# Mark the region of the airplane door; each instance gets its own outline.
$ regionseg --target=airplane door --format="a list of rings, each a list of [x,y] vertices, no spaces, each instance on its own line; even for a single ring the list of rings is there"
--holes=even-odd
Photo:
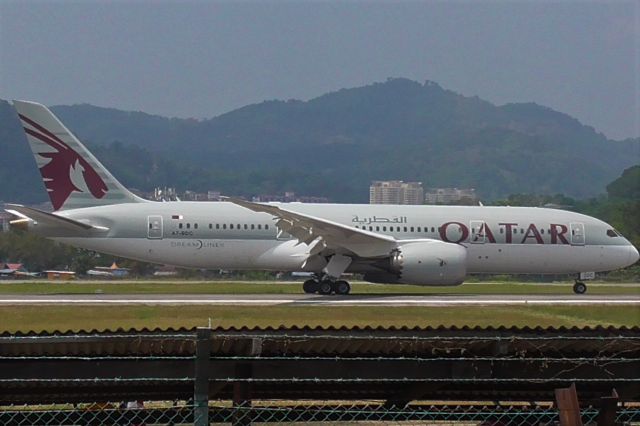
[[[162,216],[156,215],[148,216],[148,239],[163,239],[163,221]]]
[[[570,223],[571,237],[571,245],[585,245],[585,232],[583,223]]]
[[[485,229],[486,225],[484,221],[476,220],[472,220],[474,221],[470,221],[470,231],[471,229],[470,238],[470,242],[474,244],[484,244],[486,240],[486,236]]]

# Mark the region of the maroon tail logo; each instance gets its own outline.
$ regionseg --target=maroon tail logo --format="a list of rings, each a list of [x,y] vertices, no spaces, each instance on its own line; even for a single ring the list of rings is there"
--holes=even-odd
[[[103,180],[89,163],[68,145],[55,135],[22,114],[18,114],[25,124],[29,125],[34,129],[24,127],[25,132],[54,149],[54,151],[39,152],[38,155],[49,160],[40,170],[55,211],[60,210],[73,191],[84,192],[88,191],[97,199],[103,198],[109,190]]]

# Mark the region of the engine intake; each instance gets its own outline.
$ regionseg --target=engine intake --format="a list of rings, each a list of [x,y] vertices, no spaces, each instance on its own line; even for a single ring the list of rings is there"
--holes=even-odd
[[[422,240],[403,243],[390,254],[390,272],[397,274],[399,283],[423,285],[457,285],[462,283],[466,275],[467,263],[467,249],[461,245],[433,240]]]

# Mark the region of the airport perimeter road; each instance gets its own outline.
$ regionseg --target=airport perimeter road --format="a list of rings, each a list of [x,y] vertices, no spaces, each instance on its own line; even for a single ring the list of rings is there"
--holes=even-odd
[[[297,295],[182,295],[164,294],[150,295],[130,294],[124,295],[85,294],[81,295],[0,295],[0,305],[203,305],[228,305],[263,306],[286,305],[345,306],[475,306],[502,305],[506,306],[529,305],[565,306],[576,305],[633,305],[640,306],[640,295],[449,295],[445,296],[435,295],[420,296],[416,295],[361,295],[339,296]]]

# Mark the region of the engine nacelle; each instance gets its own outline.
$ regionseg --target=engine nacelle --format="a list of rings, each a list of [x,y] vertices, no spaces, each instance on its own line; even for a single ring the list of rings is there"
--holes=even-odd
[[[391,253],[390,264],[390,272],[397,274],[399,283],[422,285],[456,285],[461,284],[466,276],[467,264],[467,251],[465,247],[457,244],[433,240],[419,240],[403,243]]]

